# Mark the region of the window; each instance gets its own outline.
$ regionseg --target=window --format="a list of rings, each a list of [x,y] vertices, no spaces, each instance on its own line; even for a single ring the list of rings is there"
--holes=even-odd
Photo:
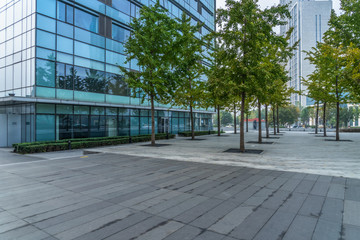
[[[56,87],[59,88],[64,89],[73,90],[73,73],[74,69],[73,66],[69,65],[61,64],[63,63],[59,63],[57,64],[56,79]]]
[[[55,116],[53,115],[37,115],[36,118],[36,141],[40,141],[55,140]]]
[[[116,9],[125,13],[129,13],[130,11],[130,2],[126,0],[113,0],[112,2],[112,6]]]
[[[96,16],[81,10],[77,9],[75,9],[75,25],[77,26],[93,32],[98,33],[98,17]]]
[[[113,24],[112,27],[112,38],[115,40],[122,42],[126,42],[127,40],[130,36],[130,31],[117,25]]]
[[[108,73],[107,75],[107,79],[106,86],[107,86],[106,93],[109,94],[124,96],[129,96],[129,90],[128,86],[124,80],[124,76],[113,74]]]
[[[55,64],[54,62],[38,59],[37,58],[36,65],[36,83],[38,86],[55,87]]]
[[[74,89],[79,91],[83,91],[95,93],[104,93],[105,91],[105,85],[104,72],[92,69],[88,69],[79,67],[74,67]]]
[[[56,17],[56,0],[37,0],[37,12],[38,12],[51,17],[54,18]]]

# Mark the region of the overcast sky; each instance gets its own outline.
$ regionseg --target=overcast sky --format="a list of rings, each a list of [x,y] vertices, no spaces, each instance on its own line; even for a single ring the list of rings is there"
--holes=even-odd
[[[280,1],[278,0],[259,0],[259,3],[262,8],[264,8],[269,7],[274,5],[279,4]],[[333,0],[333,7],[335,10],[337,14],[339,14],[340,4],[340,0]],[[216,0],[218,9],[219,8],[224,8],[225,6],[225,0]]]

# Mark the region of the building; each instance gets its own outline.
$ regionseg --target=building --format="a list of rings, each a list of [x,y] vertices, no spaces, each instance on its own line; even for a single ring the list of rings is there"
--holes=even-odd
[[[287,25],[281,26],[280,33],[284,36],[289,28],[293,27],[294,30],[291,36],[290,43],[292,45],[300,40],[298,49],[294,51],[294,56],[289,61],[287,67],[288,72],[291,79],[288,85],[298,91],[304,91],[306,94],[306,87],[302,83],[302,78],[306,79],[308,75],[312,73],[315,69],[306,58],[306,53],[303,51],[309,51],[314,47],[316,47],[316,43],[322,41],[324,33],[328,30],[328,20],[329,22],[332,6],[332,0],[280,0],[280,4],[289,4],[289,8],[291,16]],[[291,99],[291,103],[298,106],[305,107],[309,105],[313,105],[313,100],[308,98],[304,95],[300,96],[299,94],[292,94]]]
[[[133,17],[137,17],[142,6],[152,4],[152,0],[1,0],[0,5],[0,147],[10,146],[14,143],[75,138],[147,134],[151,133],[150,107],[148,102],[141,103],[140,98],[132,98],[128,89],[119,71],[118,64],[131,69],[138,70],[136,63],[124,64],[125,59],[123,43],[131,33],[129,23]],[[214,18],[215,0],[161,0],[161,4],[168,9],[172,17],[180,17],[183,11],[191,16],[194,23],[201,22],[205,23],[201,33],[205,34],[214,29]],[[167,132],[175,133],[190,129],[190,117],[188,112],[178,107],[173,107],[156,104],[156,133]],[[208,130],[212,128],[212,112],[200,108],[195,114],[196,130]]]

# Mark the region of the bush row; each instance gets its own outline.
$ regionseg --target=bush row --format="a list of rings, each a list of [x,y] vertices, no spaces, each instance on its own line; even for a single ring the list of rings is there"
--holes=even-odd
[[[48,141],[42,142],[26,143],[14,144],[14,152],[24,154],[46,152],[59,151],[64,150],[68,150],[69,146],[68,141],[71,140],[71,149],[77,149],[97,147],[123,144],[141,142],[146,142],[151,140],[151,135],[139,135],[141,136],[125,137],[111,137],[91,138],[88,142],[88,139],[76,139],[75,138],[73,142],[72,139],[57,141]],[[156,140],[167,139],[167,134],[156,134]],[[170,133],[168,138],[173,138],[176,136]]]
[[[195,136],[207,135],[214,134],[217,132],[215,131],[195,131]],[[181,136],[186,137],[190,137],[192,136],[192,132],[190,131],[186,131],[184,132],[179,132],[178,135]]]

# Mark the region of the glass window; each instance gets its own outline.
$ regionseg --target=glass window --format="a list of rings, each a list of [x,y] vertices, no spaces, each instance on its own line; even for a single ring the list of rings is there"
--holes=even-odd
[[[36,83],[38,86],[55,87],[55,64],[54,62],[38,59],[36,61]]]
[[[105,70],[105,64],[101,62],[96,61],[89,59],[75,56],[74,59],[74,64],[80,66],[84,67],[98,70],[103,71]]]
[[[105,38],[101,36],[84,30],[79,28],[75,28],[75,39],[88,43],[94,45],[101,47],[105,47]]]
[[[51,114],[55,114],[55,105],[53,104],[36,104],[36,113],[42,113]]]
[[[128,86],[124,80],[124,76],[119,75],[115,74],[109,74],[108,72],[106,80],[106,84],[107,88],[106,89],[106,93],[109,94],[124,96],[129,96],[129,90]]]
[[[54,18],[56,18],[56,0],[37,0],[37,12],[38,12],[51,17]]]
[[[117,136],[118,134],[118,125],[117,116],[106,116],[106,136],[108,137]]]
[[[88,115],[89,113],[89,107],[87,106],[74,106],[74,114],[83,114]]]
[[[58,2],[57,14],[57,18],[60,20],[65,22],[66,20],[66,4],[62,2]]]
[[[117,115],[118,113],[117,112],[117,108],[106,108],[106,115]]]
[[[62,22],[59,22],[58,20],[57,25],[57,33],[64,36],[71,38],[73,38],[73,26],[70,25]]]
[[[105,137],[105,131],[106,127],[105,116],[91,116],[90,131],[90,137]]]
[[[83,91],[97,93],[105,93],[105,85],[104,72],[92,69],[88,69],[79,67],[75,67],[74,70],[74,89],[79,91]]]
[[[91,107],[91,114],[94,115],[103,115],[105,114],[105,110],[104,107]]]
[[[151,121],[149,125],[149,118],[147,117],[140,117],[140,134],[143,135],[149,134],[149,130],[151,129]]]
[[[117,42],[110,39],[106,39],[106,48],[109,50],[120,53],[124,53],[124,48],[122,43]]]
[[[56,74],[57,74],[56,79],[56,86],[57,88],[68,89],[72,90],[73,88],[73,67],[69,65],[66,65],[61,63],[57,63],[57,67]]]
[[[126,0],[116,0],[112,1],[112,6],[116,9],[125,13],[130,13],[130,2]]]
[[[131,117],[131,136],[134,136],[139,135],[139,117]]]
[[[112,38],[115,40],[122,42],[126,42],[127,40],[130,36],[130,31],[124,28],[114,24],[112,26]]]
[[[57,135],[58,133],[57,139],[60,140],[65,139],[69,139],[73,138],[73,115],[69,114],[60,114],[56,116],[57,125],[56,123],[57,129]]]
[[[68,54],[73,54],[73,40],[64,37],[58,36],[57,37],[57,50],[63,52],[70,53]]]
[[[71,105],[58,105],[57,104],[56,109],[57,114],[73,114],[73,106]]]
[[[119,115],[119,121],[118,128],[120,137],[121,136],[127,136],[129,135],[130,127],[130,117],[124,117],[126,116],[120,117]]]
[[[73,128],[74,134],[74,138],[85,138],[89,137],[89,117],[86,115],[74,115]]]
[[[51,50],[45,49],[39,47],[35,49],[37,50],[36,51],[37,57],[46,59],[55,61],[55,51]]]
[[[81,10],[77,9],[75,9],[75,25],[79,27],[83,28],[90,31],[98,33],[98,17],[96,16]]]
[[[37,14],[37,27],[41,29],[46,30],[50,32],[55,32],[56,28],[55,25],[56,21],[55,20],[44,16],[39,14]]]
[[[110,64],[116,65],[120,65],[126,67],[128,67],[129,63],[125,64],[126,58],[126,56],[124,55],[109,51],[106,51],[106,62]]]
[[[104,62],[105,60],[105,52],[103,49],[96,47],[83,43],[76,41],[75,42],[75,55],[95,60]]]
[[[36,141],[44,141],[55,140],[55,116],[53,115],[37,115],[36,118]]]
[[[50,33],[39,30],[37,30],[37,45],[40,46],[47,48],[54,49],[55,49],[55,35]]]
[[[119,108],[119,115],[125,116],[129,116],[130,114],[130,109],[123,108]]]

